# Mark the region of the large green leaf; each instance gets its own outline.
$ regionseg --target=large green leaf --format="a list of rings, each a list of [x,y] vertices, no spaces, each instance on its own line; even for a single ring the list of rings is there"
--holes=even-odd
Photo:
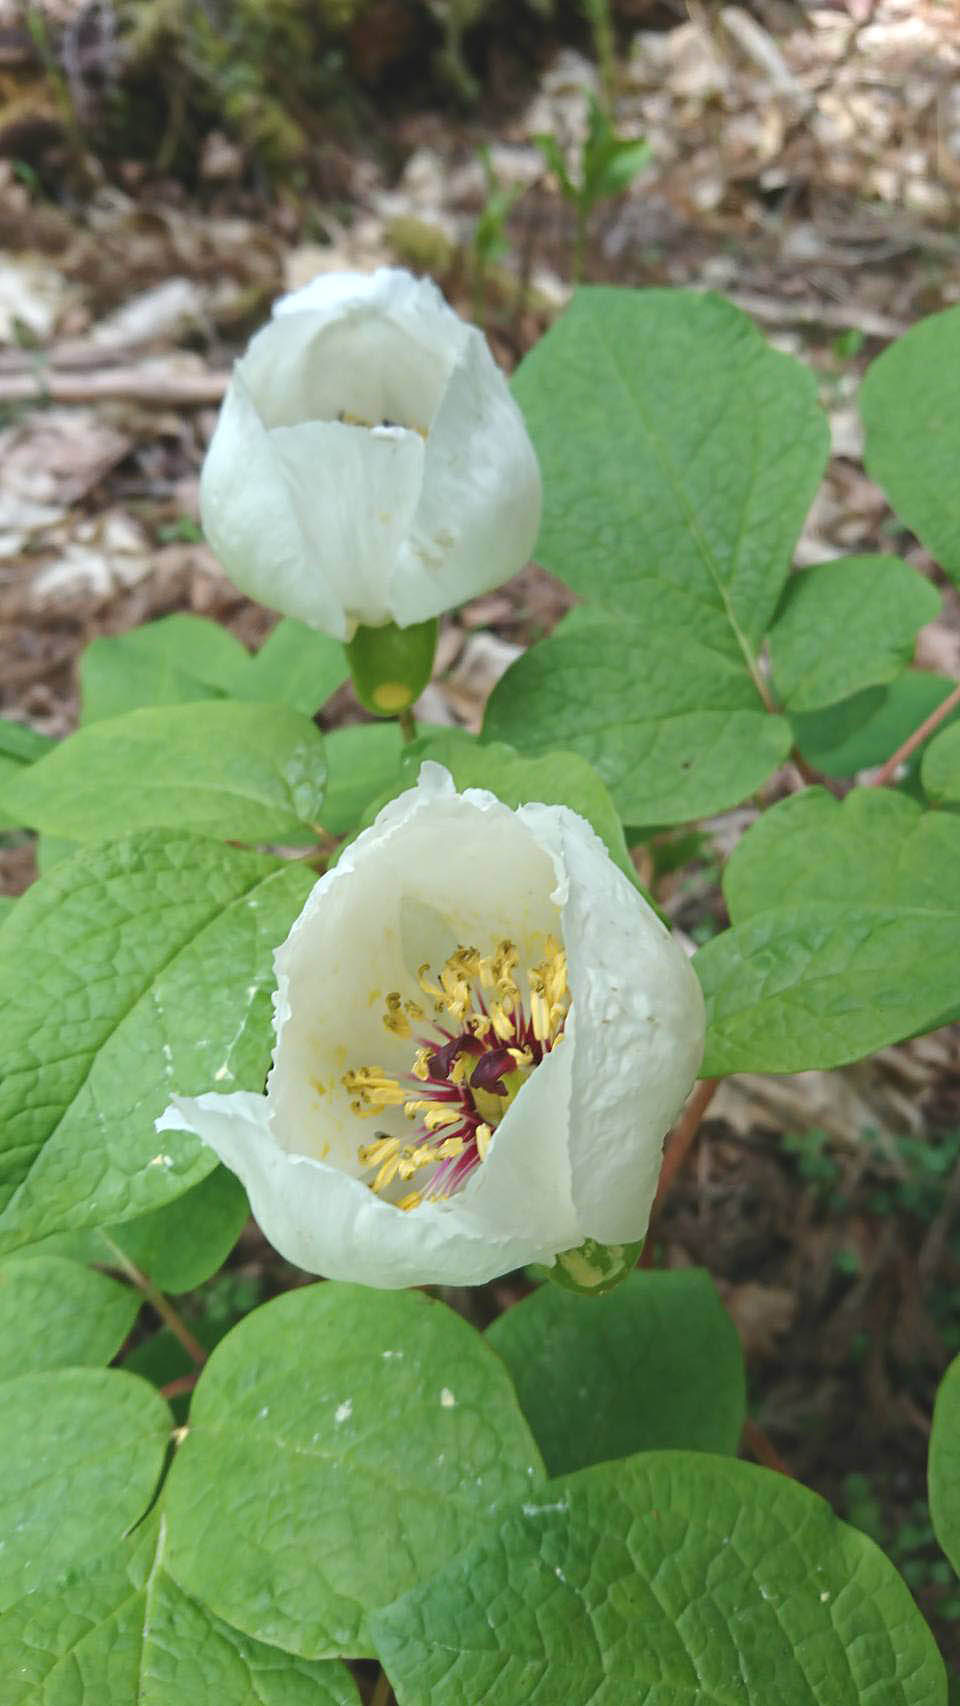
[[[165,1524],[153,1518],[120,1547],[10,1606],[0,1623],[0,1672],[4,1677],[4,1706],[221,1706],[359,1706],[359,1694],[346,1668],[337,1662],[311,1663],[249,1639],[181,1592],[164,1568]]]
[[[80,853],[32,886],[3,926],[0,974],[0,1250],[40,1239],[48,1233],[86,1226],[109,1226],[145,1214],[180,1195],[212,1170],[216,1158],[196,1138],[178,1131],[158,1140],[153,1125],[174,1091],[193,1095],[209,1089],[261,1089],[271,1054],[272,955],[310,891],[312,872],[190,835],[149,832]]]
[[[744,1419],[745,1391],[743,1363],[738,1335],[710,1280],[702,1269],[633,1273],[613,1292],[598,1298],[584,1298],[547,1283],[493,1322],[486,1337],[506,1362],[549,1473],[553,1476],[639,1451],[669,1447],[735,1453]]]
[[[543,1479],[539,1457],[500,1360],[457,1315],[420,1293],[381,1293],[354,1286],[328,1283],[286,1294],[246,1318],[217,1348],[200,1378],[191,1404],[190,1431],[179,1451],[168,1482],[169,1570],[182,1587],[246,1633],[307,1657],[370,1652],[367,1615],[469,1543],[481,1522],[502,1499],[516,1497]]]
[[[394,720],[375,723],[350,725],[330,732],[325,738],[329,772],[326,796],[321,812],[322,823],[333,835],[345,835],[356,828],[370,802],[385,794],[398,775],[404,740],[398,723]]]
[[[871,365],[860,389],[860,406],[866,430],[865,461],[870,476],[884,488],[895,510],[947,571],[960,580],[960,495],[956,473],[960,458],[960,389],[955,381],[960,363],[960,305],[920,321]]]
[[[236,697],[287,704],[309,716],[318,710],[348,675],[343,644],[290,617],[280,621],[268,636],[262,647],[237,675],[231,690]]]
[[[543,467],[546,507],[537,556],[581,594],[642,619],[650,629],[662,621],[714,646],[720,633],[726,649],[755,666],[756,653],[776,606],[796,539],[826,464],[829,438],[812,374],[791,358],[772,349],[745,315],[717,296],[677,290],[634,290],[593,287],[578,291],[569,309],[520,365],[513,382]],[[679,674],[694,674],[697,658],[677,664]]]
[[[40,1254],[29,1257],[10,1258],[0,1263],[0,1380],[29,1372],[72,1366],[96,1366],[110,1362],[128,1335],[143,1300],[134,1290],[77,1263],[57,1256]]]
[[[737,925],[754,914],[788,904],[831,902],[839,906],[960,910],[960,820],[943,813],[924,812],[916,801],[887,789],[856,788],[841,803],[822,788],[811,788],[785,799],[763,814],[738,844],[726,865],[722,885],[731,917]]]
[[[923,787],[928,796],[937,803],[960,804],[960,723],[953,723],[932,739],[924,754],[921,766],[921,778]]]
[[[960,1574],[960,1355],[949,1367],[937,1394],[931,1435],[929,1465],[929,1492],[931,1517],[938,1542]]]
[[[649,825],[681,822],[733,806],[758,787],[788,754],[792,736],[787,720],[765,712],[753,681],[737,657],[663,621],[649,628],[639,622],[610,619],[572,627],[532,648],[508,670],[490,696],[484,726],[485,740],[505,740],[526,754],[567,748],[588,761],[607,785],[625,821]]]
[[[0,1609],[62,1571],[103,1551],[120,1540],[141,1515],[157,1483],[172,1422],[167,1406],[149,1384],[123,1371],[75,1368],[24,1374],[0,1385]]]
[[[706,997],[708,1024],[703,1076],[719,1076],[742,1071],[789,1073],[848,1064],[887,1045],[960,1018],[960,904],[953,870],[951,888],[938,905],[893,906],[812,902],[771,907],[716,937],[699,950],[694,962]]]
[[[807,712],[823,708],[873,685],[890,683],[911,662],[918,629],[936,616],[941,600],[933,585],[901,560],[876,555],[838,560],[806,569],[790,578],[783,606],[770,633],[771,665],[777,692],[789,711]]]
[[[188,828],[228,840],[267,841],[299,836],[319,818],[326,773],[322,737],[309,718],[285,707],[209,700],[193,704],[144,708],[85,726],[58,746],[52,753],[6,784],[0,802],[32,827],[83,842],[153,827]]]
[[[933,1640],[902,1579],[871,1540],[837,1520],[824,1501],[784,1476],[719,1457],[673,1452],[647,1454],[581,1471],[535,1491],[500,1518],[462,1555],[370,1621],[400,1706],[455,1706],[474,1700],[489,1706],[626,1706],[815,1706],[946,1706],[946,1676]]]
[[[177,1293],[194,1289],[219,1270],[236,1242],[250,1213],[245,1192],[237,1177],[226,1168],[217,1165],[209,1175],[173,1201],[152,1212],[118,1226],[59,1234],[23,1251],[24,1259],[54,1253],[81,1262],[116,1265],[118,1248],[164,1292]]]
[[[81,724],[86,725],[118,717],[139,707],[184,704],[224,697],[217,685],[189,674],[158,648],[141,648],[135,641],[145,630],[133,630],[129,634],[96,637],[81,655],[78,668],[81,700]]]

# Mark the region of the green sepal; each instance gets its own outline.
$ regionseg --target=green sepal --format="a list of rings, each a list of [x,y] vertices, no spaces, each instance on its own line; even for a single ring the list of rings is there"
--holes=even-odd
[[[643,1248],[643,1240],[635,1243],[607,1245],[588,1238],[580,1246],[558,1254],[553,1267],[547,1270],[549,1278],[564,1289],[581,1295],[602,1296],[616,1288],[635,1267]]]
[[[432,618],[428,621],[402,628],[391,622],[377,628],[360,625],[354,636],[344,647],[356,694],[362,704],[375,715],[381,717],[395,716],[412,705],[430,680],[436,647],[438,619]]]

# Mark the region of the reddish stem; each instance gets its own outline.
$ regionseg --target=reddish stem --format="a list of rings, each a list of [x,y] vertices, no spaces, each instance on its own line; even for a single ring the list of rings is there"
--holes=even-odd
[[[878,787],[890,785],[900,764],[906,762],[916,749],[944,720],[960,703],[960,682],[948,696],[900,746],[877,772],[870,785]]]
[[[174,1398],[192,1392],[198,1380],[198,1373],[191,1373],[175,1378],[160,1389],[160,1395],[165,1398]]]
[[[747,1418],[744,1423],[742,1435],[742,1443],[758,1463],[790,1478],[794,1478],[792,1473],[765,1432],[754,1420]]]

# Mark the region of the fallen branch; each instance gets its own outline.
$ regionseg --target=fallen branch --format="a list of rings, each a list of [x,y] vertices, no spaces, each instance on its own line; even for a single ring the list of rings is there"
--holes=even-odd
[[[222,400],[228,381],[228,374],[208,371],[162,374],[146,368],[120,368],[96,373],[68,373],[47,369],[21,374],[0,372],[0,406],[18,403],[90,404],[108,400],[166,404],[182,407],[199,407],[217,404]]]

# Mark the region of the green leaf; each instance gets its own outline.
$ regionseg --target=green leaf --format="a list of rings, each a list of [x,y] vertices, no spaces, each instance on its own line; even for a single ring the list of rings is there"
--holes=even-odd
[[[76,1368],[27,1374],[0,1383],[0,1531],[5,1541],[0,1553],[0,1610],[53,1576],[117,1543],[139,1518],[153,1493],[161,1468],[170,1429],[170,1410],[147,1383],[122,1371]]]
[[[718,296],[678,290],[579,289],[569,309],[523,361],[513,383],[542,465],[546,507],[537,558],[584,596],[641,619],[651,632],[661,622],[726,651],[755,670],[758,647],[776,608],[794,544],[827,462],[828,434],[813,375],[790,357],[772,349],[745,315]],[[674,658],[685,676],[696,675],[699,659]]]
[[[157,648],[142,648],[134,642],[142,630],[134,630],[129,634],[96,637],[80,656],[79,673],[83,726],[118,717],[141,707],[186,704],[222,697],[220,688],[180,669]]]
[[[737,925],[754,914],[782,906],[786,896],[792,904],[831,902],[839,906],[892,908],[943,907],[951,892],[951,874],[960,869],[960,821],[942,813],[924,812],[916,802],[892,790],[863,788],[852,791],[841,803],[822,788],[809,788],[778,803],[762,815],[738,844],[726,865],[722,885],[731,917]]]
[[[533,647],[512,665],[492,692],[484,724],[485,741],[506,740],[522,752],[533,754],[568,748],[589,762],[607,786],[624,821],[647,825],[673,824],[732,807],[760,785],[789,752],[792,734],[786,719],[766,713],[742,661],[662,622],[650,629],[635,621],[610,619],[576,626]]]
[[[221,1268],[233,1248],[250,1214],[245,1191],[236,1176],[225,1167],[218,1166],[204,1179],[174,1201],[148,1214],[110,1230],[110,1235],[141,1270],[147,1273],[160,1289],[174,1294],[196,1289]],[[105,1260],[102,1251],[96,1259]]]
[[[934,736],[925,751],[921,766],[921,779],[924,790],[931,800],[952,805],[960,803],[960,722],[956,722]]]
[[[237,1177],[225,1167],[216,1166],[208,1176],[167,1205],[119,1226],[55,1235],[24,1252],[25,1257],[53,1253],[79,1261],[115,1266],[114,1244],[163,1291],[176,1294],[197,1288],[222,1267],[250,1214],[246,1194]]]
[[[322,824],[334,835],[347,834],[357,827],[369,803],[389,790],[398,774],[404,741],[397,722],[375,723],[351,725],[329,732],[325,737],[329,773],[326,796],[321,812]]]
[[[212,1088],[261,1090],[271,1053],[272,954],[305,901],[314,876],[301,868],[190,836],[150,832],[80,853],[32,886],[4,925],[0,991],[0,1251],[75,1227],[117,1224],[154,1210],[200,1181],[216,1165],[212,1152],[187,1133],[169,1132],[159,1140],[153,1126],[174,1090],[190,1096]]]
[[[641,1451],[672,1447],[735,1454],[744,1418],[746,1388],[739,1337],[707,1274],[698,1269],[633,1273],[613,1292],[598,1298],[583,1298],[546,1284],[495,1320],[485,1336],[506,1362],[550,1476]]]
[[[233,694],[237,680],[249,666],[249,654],[241,642],[227,629],[220,624],[189,613],[176,613],[144,624],[122,635],[111,637],[117,649],[175,670],[225,694]]]
[[[796,745],[812,765],[830,777],[848,777],[863,769],[883,764],[957,685],[955,681],[943,675],[909,670],[885,688],[868,689],[825,711],[792,717]],[[917,768],[926,742],[909,762]]]
[[[58,1256],[41,1254],[0,1261],[0,1378],[59,1367],[104,1365],[113,1359],[131,1330],[143,1300],[136,1292],[104,1275]]]
[[[601,1465],[551,1483],[499,1518],[462,1556],[372,1619],[373,1635],[401,1706],[459,1706],[467,1700],[502,1706],[532,1701],[569,1706],[622,1706],[635,1701],[657,1706],[888,1706],[946,1706],[946,1675],[930,1633],[894,1567],[866,1536],[838,1521],[824,1501],[785,1476],[719,1457],[669,1451]]]
[[[223,1340],[200,1377],[191,1405],[190,1431],[179,1451],[167,1486],[170,1572],[184,1589],[245,1633],[306,1657],[370,1653],[367,1615],[463,1547],[501,1499],[516,1497],[542,1479],[540,1461],[500,1360],[457,1315],[420,1293],[379,1293],[355,1286],[327,1283],[287,1294],[251,1314]]]
[[[322,737],[309,719],[285,707],[210,701],[193,704],[140,709],[81,729],[3,790],[2,805],[22,813],[29,826],[84,842],[153,827],[187,828],[235,841],[280,841],[317,822],[322,800],[326,772]]]
[[[275,626],[258,652],[236,676],[230,689],[236,697],[286,704],[311,717],[347,677],[348,671],[342,644],[294,619],[286,617]]]
[[[900,559],[865,555],[822,564],[791,576],[784,603],[770,633],[771,666],[778,694],[789,710],[802,713],[831,705],[868,687],[893,681],[912,660],[917,630],[936,616],[941,600],[933,585]]]
[[[950,1365],[938,1391],[934,1412],[929,1459],[929,1494],[931,1518],[938,1542],[958,1573],[960,1573],[960,1355]]]
[[[28,726],[0,718],[0,794],[6,784],[16,779],[23,768],[35,762],[54,746],[53,740]],[[20,827],[20,820],[16,816],[12,817],[0,808],[0,832],[6,829]]]
[[[338,1663],[309,1663],[248,1639],[182,1593],[164,1569],[164,1523],[151,1518],[124,1545],[10,1606],[0,1625],[0,1670],[5,1678],[5,1706],[54,1706],[54,1702],[94,1706],[229,1706],[359,1706],[358,1692],[346,1669]]]
[[[716,937],[701,948],[693,961],[706,997],[708,1025],[703,1077],[720,1076],[740,1071],[788,1073],[846,1065],[891,1043],[931,1030],[960,1016],[960,902],[947,896],[936,905],[892,907],[813,902],[769,908]]]
[[[960,459],[960,394],[955,380],[960,360],[960,307],[951,307],[916,324],[873,363],[862,384],[859,402],[866,430],[865,462],[869,476],[884,488],[896,512],[951,575],[960,580],[960,494],[955,473]]]

